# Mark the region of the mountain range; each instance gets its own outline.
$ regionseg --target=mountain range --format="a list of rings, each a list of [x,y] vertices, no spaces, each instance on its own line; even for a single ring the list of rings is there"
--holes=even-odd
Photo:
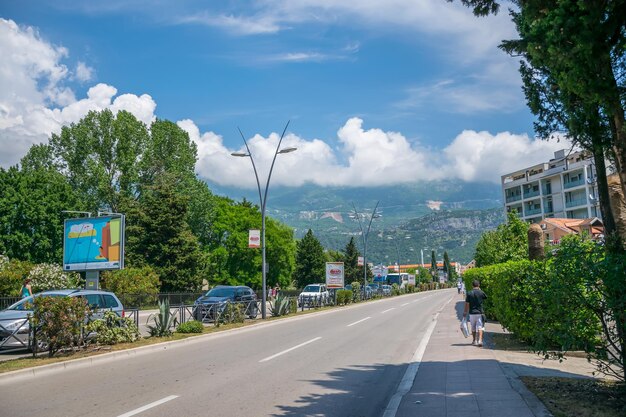
[[[399,260],[401,264],[422,262],[422,252],[425,263],[430,263],[432,250],[436,251],[438,261],[442,260],[443,252],[447,251],[451,260],[467,264],[473,257],[476,243],[484,231],[493,229],[504,221],[500,186],[492,183],[467,183],[456,181],[435,181],[380,187],[322,187],[309,184],[298,188],[278,187],[269,189],[266,214],[293,227],[296,238],[301,238],[310,228],[325,248],[342,251],[351,237],[355,237],[359,250],[363,253],[363,242],[361,236],[361,227],[366,231],[374,207],[378,204],[376,212],[380,216],[373,219],[367,242],[367,262],[391,264]],[[258,203],[258,190],[231,189],[209,184],[215,194],[227,196],[235,200],[247,199]],[[361,219],[361,226],[355,214],[355,208]]]

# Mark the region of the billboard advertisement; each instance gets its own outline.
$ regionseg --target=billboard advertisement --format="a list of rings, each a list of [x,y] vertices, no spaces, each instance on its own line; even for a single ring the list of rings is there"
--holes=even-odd
[[[344,262],[326,262],[326,285],[328,289],[344,288]]]
[[[67,271],[87,271],[119,269],[123,268],[124,248],[124,216],[106,216],[102,217],[69,219],[65,220],[64,227],[63,252],[63,269]]]

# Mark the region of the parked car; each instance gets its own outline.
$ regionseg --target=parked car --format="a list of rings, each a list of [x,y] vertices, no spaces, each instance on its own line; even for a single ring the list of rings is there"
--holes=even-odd
[[[384,296],[388,296],[391,295],[392,291],[392,286],[390,285],[385,284],[381,286],[382,293]]]
[[[325,305],[330,298],[329,292],[325,284],[308,284],[298,296],[298,306],[309,305],[315,304],[316,305]]]
[[[248,318],[252,319],[256,318],[258,314],[257,297],[253,290],[246,286],[232,286],[218,285],[196,300],[194,304],[193,316],[199,321],[214,321],[225,309],[229,303],[243,303],[245,310],[245,314]]]
[[[377,283],[371,283],[366,286],[369,287],[370,287],[372,291],[372,295],[377,294],[382,294],[382,290],[381,286]]]
[[[30,328],[28,317],[33,315],[33,300],[38,297],[84,297],[93,313],[91,317],[92,320],[102,318],[104,312],[110,310],[116,313],[120,317],[124,317],[124,309],[122,304],[114,293],[100,290],[70,289],[64,290],[54,290],[38,293],[23,299],[13,304],[0,312],[0,348],[28,347]]]
[[[372,298],[374,294],[374,290],[368,285],[368,286],[363,287],[361,291],[362,291],[362,295],[365,300]]]

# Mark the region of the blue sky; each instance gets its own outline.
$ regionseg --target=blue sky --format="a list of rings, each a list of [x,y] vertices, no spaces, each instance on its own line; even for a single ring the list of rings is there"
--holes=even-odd
[[[498,181],[501,174],[551,158],[553,151],[565,145],[533,140],[532,116],[526,108],[515,61],[496,48],[499,41],[516,35],[505,11],[496,17],[477,19],[461,5],[440,0],[354,0],[162,1],[0,1],[0,55],[7,58],[0,67],[0,166],[15,164],[32,143],[41,142],[63,125],[79,120],[87,111],[105,108],[130,110],[148,124],[156,117],[172,120],[188,131],[199,147],[198,175],[226,186],[249,187],[249,161],[232,159],[229,154],[243,146],[236,127],[243,129],[262,170],[266,169],[285,122],[292,120],[284,144],[299,147],[298,153],[281,156],[274,175],[278,183],[295,186],[309,182],[325,185],[379,185],[443,178]]]

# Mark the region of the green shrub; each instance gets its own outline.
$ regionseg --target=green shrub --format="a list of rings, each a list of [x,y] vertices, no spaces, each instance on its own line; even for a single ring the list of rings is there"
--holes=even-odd
[[[137,306],[147,304],[157,304],[157,296],[160,286],[159,278],[156,272],[150,266],[141,268],[129,268],[113,271],[107,271],[102,273],[101,282],[103,288],[109,291],[116,293],[125,306]]]
[[[270,302],[270,311],[272,316],[276,317],[285,315],[289,314],[290,310],[290,298],[284,295],[279,294],[273,302]]]
[[[38,343],[34,343],[34,347],[41,346],[42,341],[47,346],[48,356],[52,357],[55,353],[64,348],[82,346],[84,341],[83,336],[82,327],[91,314],[85,299],[81,297],[35,297],[34,302],[33,316],[30,323],[35,330],[35,338]]]
[[[352,283],[352,302],[356,302],[360,301],[361,295],[360,291],[361,287],[360,282],[356,281]]]
[[[414,284],[408,284],[406,288],[406,292],[408,293],[412,293],[416,292],[416,288]]]
[[[176,330],[179,333],[202,333],[204,328],[203,324],[201,322],[194,320],[192,320],[187,322],[179,324]]]
[[[289,310],[290,314],[294,314],[297,313],[298,306],[297,299],[296,297],[289,297]]]
[[[400,295],[400,289],[398,285],[398,284],[393,283],[395,284],[392,284],[391,295],[393,296]]]
[[[0,295],[14,297],[20,296],[20,291],[24,281],[33,267],[34,265],[29,262],[14,259],[10,261],[6,256],[2,255],[0,266]]]
[[[222,324],[227,323],[243,323],[245,320],[245,306],[241,303],[235,303],[227,302],[224,306],[224,308],[218,316],[216,323],[218,327]]]
[[[139,338],[139,331],[137,326],[134,321],[129,318],[123,318],[118,316],[115,312],[107,311],[104,314],[102,319],[98,319],[90,322],[86,327],[87,332],[94,332],[96,333],[92,341],[98,344],[109,345],[120,343],[128,343],[133,342]]]
[[[354,293],[350,290],[341,289],[336,291],[337,303],[339,305],[346,305],[352,302],[353,294]]]
[[[155,325],[147,325],[151,336],[155,336],[159,337],[168,336],[172,334],[171,328],[176,326],[177,320],[174,315],[171,314],[169,302],[167,299],[158,302],[159,308],[159,313],[150,315],[148,321],[152,319]]]

